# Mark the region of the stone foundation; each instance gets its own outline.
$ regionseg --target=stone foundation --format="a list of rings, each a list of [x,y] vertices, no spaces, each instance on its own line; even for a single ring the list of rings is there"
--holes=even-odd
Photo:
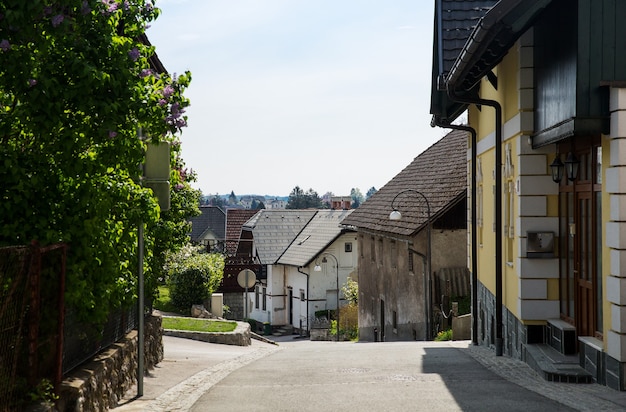
[[[197,332],[173,330],[164,330],[163,335],[191,339],[205,342],[241,346],[249,346],[251,343],[251,328],[249,323],[245,322],[237,322],[237,328],[232,332]]]
[[[63,381],[60,386],[57,407],[59,411],[105,411],[116,406],[118,402],[129,389],[136,383],[137,373],[137,360],[138,346],[137,331],[134,330],[127,334],[125,338],[98,354],[95,358],[72,371]],[[145,318],[145,345],[144,360],[145,370],[147,371],[163,360],[163,350],[161,316],[150,316]]]

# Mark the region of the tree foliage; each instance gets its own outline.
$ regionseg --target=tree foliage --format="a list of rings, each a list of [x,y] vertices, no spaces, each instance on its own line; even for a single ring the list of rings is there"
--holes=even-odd
[[[172,304],[181,310],[187,311],[195,304],[202,304],[217,288],[222,281],[225,263],[224,256],[216,253],[203,253],[202,246],[195,247],[187,245],[174,254],[169,254],[166,264],[168,278],[167,283],[169,287]]]
[[[357,209],[364,200],[364,198],[359,188],[352,188],[351,191],[350,195],[352,199],[352,207]]]
[[[136,291],[137,253],[137,228],[140,221],[146,222],[146,273],[156,269],[152,256],[162,254],[160,242],[169,238],[168,248],[179,242],[185,229],[182,216],[193,211],[192,201],[195,196],[188,186],[188,178],[175,148],[172,158],[172,210],[159,217],[158,205],[151,191],[140,185],[140,165],[144,159],[145,143],[138,138],[138,127],[151,140],[177,142],[176,134],[186,125],[185,109],[190,102],[182,95],[190,80],[189,72],[179,76],[154,71],[154,49],[145,38],[146,25],[159,15],[153,0],[5,0],[0,3],[0,157],[4,165],[0,170],[0,245],[23,244],[35,239],[45,244],[62,241],[70,245],[67,266],[66,302],[81,318],[99,321],[106,317],[110,308],[128,303]]]
[[[310,188],[306,193],[297,185],[292,191],[289,196],[287,206],[286,204],[286,209],[293,209],[322,208],[322,201],[317,192]]]
[[[377,189],[373,186],[367,191],[366,196],[366,200],[370,198],[371,196],[377,192]]]
[[[341,290],[345,298],[350,305],[358,305],[358,283],[350,278],[348,278],[346,284],[342,285]]]

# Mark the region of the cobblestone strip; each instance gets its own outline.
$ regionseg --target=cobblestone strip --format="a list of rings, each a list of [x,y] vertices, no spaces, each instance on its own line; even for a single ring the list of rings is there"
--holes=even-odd
[[[211,368],[202,371],[173,387],[152,401],[150,405],[150,410],[155,412],[168,411],[188,411],[204,393],[232,372],[256,360],[282,349],[280,346],[269,346],[260,348],[231,360],[223,362]]]
[[[579,411],[617,411],[623,406],[603,399],[603,395],[610,397],[614,394],[614,390],[605,386],[593,383],[589,384],[579,384],[552,382],[545,380],[540,376],[525,362],[505,356],[495,356],[494,352],[488,348],[481,346],[458,344],[452,345],[465,351],[489,370],[513,383]]]

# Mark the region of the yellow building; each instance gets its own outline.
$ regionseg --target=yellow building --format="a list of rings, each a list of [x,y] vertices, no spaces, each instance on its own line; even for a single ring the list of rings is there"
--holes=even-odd
[[[626,3],[606,0],[460,1],[437,0],[435,8],[432,103],[433,124],[448,128],[467,109],[468,125],[476,134],[468,142],[468,185],[470,189],[468,262],[475,280],[473,340],[493,347],[496,355],[507,355],[528,361],[550,380],[593,381],[621,390],[626,390],[626,147],[626,26],[616,23],[626,18]],[[536,365],[545,353],[558,360],[549,371]],[[568,367],[559,368],[561,359]],[[578,369],[566,363],[574,361]]]

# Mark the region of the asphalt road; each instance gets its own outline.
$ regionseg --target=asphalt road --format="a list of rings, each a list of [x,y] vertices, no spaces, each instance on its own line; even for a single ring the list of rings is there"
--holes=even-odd
[[[306,340],[280,342],[282,349],[237,369],[215,384],[195,402],[191,409],[196,412],[213,411],[385,411],[571,411],[572,409],[508,381],[488,370],[468,354],[445,343],[429,342],[387,342],[383,343],[313,342]]]

